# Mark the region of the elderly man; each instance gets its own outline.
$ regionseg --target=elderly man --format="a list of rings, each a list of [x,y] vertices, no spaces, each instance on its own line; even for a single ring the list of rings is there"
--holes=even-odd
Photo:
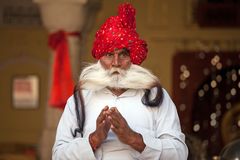
[[[56,160],[153,160],[186,160],[188,153],[185,143],[185,137],[181,130],[179,119],[175,106],[168,94],[161,86],[157,77],[143,67],[139,66],[147,56],[147,45],[145,41],[140,39],[136,31],[135,10],[131,4],[126,3],[119,6],[118,15],[108,18],[98,31],[97,30],[92,52],[94,58],[98,59],[98,62],[90,65],[83,69],[80,79],[73,96],[68,99],[66,106],[59,123],[56,136],[56,140],[53,149],[53,159]]]

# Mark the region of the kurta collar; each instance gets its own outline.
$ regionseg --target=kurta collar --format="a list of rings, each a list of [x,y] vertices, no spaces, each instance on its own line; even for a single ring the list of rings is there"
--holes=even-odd
[[[128,89],[120,95],[118,96],[119,98],[122,97],[128,97],[135,96],[137,94],[138,90],[134,89]],[[113,94],[108,88],[105,88],[101,90],[98,92],[102,92],[106,94],[110,94],[115,96],[117,96]]]

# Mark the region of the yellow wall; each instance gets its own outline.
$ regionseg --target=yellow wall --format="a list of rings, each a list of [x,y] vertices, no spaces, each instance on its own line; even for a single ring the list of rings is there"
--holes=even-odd
[[[47,91],[48,71],[48,58],[47,37],[46,33],[43,28],[26,28],[22,27],[14,28],[10,27],[0,28],[0,52],[1,50],[0,59],[0,118],[0,143],[5,142],[34,143],[38,142],[42,127],[43,123],[44,109],[46,102],[47,94],[46,96]],[[40,101],[39,105],[37,109],[15,109],[12,104],[12,81],[15,76],[27,75],[30,74],[36,74],[40,79]]]
[[[47,102],[48,80],[49,50],[47,46],[47,34],[44,28],[5,27],[0,29],[0,142],[13,142],[38,143],[43,125],[44,117],[44,112]],[[214,28],[200,29],[196,24],[192,22],[191,15],[191,0],[133,0],[131,1],[137,10],[137,30],[142,38],[147,41],[149,48],[149,54],[147,59],[142,65],[153,71],[160,79],[163,85],[171,94],[172,90],[172,57],[178,49],[196,49],[198,40],[205,40],[210,41],[220,40],[222,42],[239,38],[240,33],[240,29],[218,29]],[[16,75],[22,74],[37,74],[40,78],[40,104],[37,110],[17,110],[12,107],[11,100],[11,86],[12,78]],[[86,45],[83,50],[81,61],[84,62],[94,61],[91,55],[92,44],[95,32],[106,19],[108,16],[116,15],[118,4],[127,0],[102,0],[102,7],[98,14],[93,28],[90,33],[87,33]],[[189,42],[186,47],[185,39]]]

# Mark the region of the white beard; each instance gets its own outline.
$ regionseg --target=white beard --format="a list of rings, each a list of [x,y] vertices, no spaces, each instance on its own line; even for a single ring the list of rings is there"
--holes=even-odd
[[[99,61],[97,63],[93,64],[91,64],[85,68],[83,70],[81,74],[79,79],[80,83],[82,89],[96,90],[100,90],[106,87],[114,88],[119,89],[149,89],[156,85],[158,82],[159,84],[159,79],[155,76],[148,70],[140,66],[133,64],[131,64],[130,68],[126,70],[121,69],[117,68],[112,68],[111,70],[107,70],[103,68]],[[113,72],[118,72],[118,74],[117,74]]]

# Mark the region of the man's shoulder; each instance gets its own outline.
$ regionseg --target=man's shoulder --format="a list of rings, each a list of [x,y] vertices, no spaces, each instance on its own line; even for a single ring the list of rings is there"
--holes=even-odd
[[[85,89],[81,89],[81,92],[82,98],[86,99],[84,98],[88,97],[91,93],[92,94],[93,91],[91,90]],[[74,99],[74,95],[72,95],[68,98],[67,102],[69,103],[73,103],[75,100]],[[79,94],[76,94],[76,96],[79,96]],[[80,97],[75,97],[78,98]]]

